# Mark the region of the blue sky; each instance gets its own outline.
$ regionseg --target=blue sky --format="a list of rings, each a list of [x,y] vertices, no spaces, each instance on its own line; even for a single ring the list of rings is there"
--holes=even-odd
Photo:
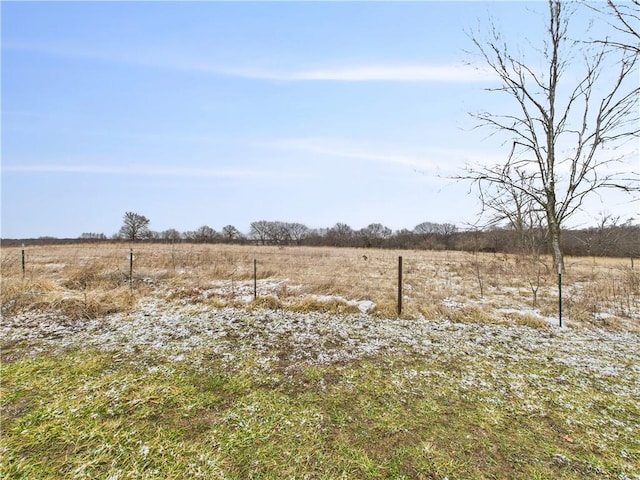
[[[358,229],[376,221],[393,229],[412,228],[423,221],[455,223],[461,227],[476,220],[480,207],[468,184],[449,180],[468,162],[497,162],[509,154],[498,138],[486,138],[489,132],[476,130],[468,113],[492,107],[497,100],[483,90],[494,82],[489,74],[466,64],[477,59],[464,51],[473,48],[465,33],[493,15],[515,40],[540,37],[544,3],[485,2],[308,2],[227,3],[217,2],[2,2],[2,238],[19,238],[45,236],[75,237],[85,232],[112,234],[119,230],[125,210],[147,215],[152,230],[194,230],[205,224],[219,230],[230,223],[246,233],[254,220],[277,220],[303,223],[311,227],[329,227],[340,221]],[[584,227],[602,211],[628,218],[638,212],[638,205],[618,195],[599,196],[573,222]]]

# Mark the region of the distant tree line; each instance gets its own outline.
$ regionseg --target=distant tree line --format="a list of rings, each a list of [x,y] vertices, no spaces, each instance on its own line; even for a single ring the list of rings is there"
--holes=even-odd
[[[127,211],[124,217],[122,229],[110,237],[102,233],[84,233],[74,239],[59,239],[48,236],[29,240],[29,244],[118,241],[177,243],[214,243],[271,245],[282,246],[289,245],[430,250],[453,250],[475,252],[535,254],[550,254],[547,230],[539,223],[507,223],[503,225],[461,230],[455,224],[445,223],[423,222],[411,229],[393,230],[379,223],[373,223],[361,229],[355,229],[344,223],[337,223],[329,228],[310,228],[300,223],[260,220],[251,223],[246,235],[233,225],[226,225],[219,232],[206,224],[195,230],[182,232],[172,229],[157,232],[149,229],[149,220],[141,215]],[[608,256],[640,258],[640,226],[629,221],[623,222],[617,217],[602,215],[595,226],[585,229],[567,230],[563,232],[563,248],[567,255],[580,256]],[[4,246],[24,241],[3,239]]]
[[[547,232],[542,227],[519,230],[512,227],[494,226],[488,228],[459,230],[454,224],[426,222],[416,225],[412,230],[404,229],[394,231],[378,222],[361,229],[355,229],[344,223],[337,223],[329,228],[313,229],[299,223],[260,220],[251,223],[249,232],[245,234],[231,224],[218,231],[206,225],[192,231],[180,232],[172,228],[158,233],[150,230],[137,233],[136,241],[175,243],[233,243],[237,244],[327,246],[340,247],[472,251],[499,253],[528,253],[550,254]],[[565,231],[563,237],[563,247],[566,254],[576,256],[618,256],[640,258],[640,226],[630,222],[622,223],[617,218],[603,217],[595,227]],[[82,233],[80,241],[132,240],[122,230],[110,238],[103,234]]]

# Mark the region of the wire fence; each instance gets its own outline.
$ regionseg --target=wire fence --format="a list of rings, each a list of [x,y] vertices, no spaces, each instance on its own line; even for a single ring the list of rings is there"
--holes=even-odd
[[[100,243],[92,244],[11,247],[2,249],[2,279],[46,280],[70,289],[90,289],[100,284],[102,288],[129,288],[139,292],[153,290],[188,299],[198,297],[247,302],[262,298],[276,298],[286,302],[312,297],[319,300],[337,299],[351,302],[362,310],[383,309],[386,313],[421,312],[441,306],[455,309],[471,302],[503,309],[531,306],[549,315],[557,315],[558,287],[550,260],[502,254],[441,251],[401,251],[346,248],[217,245],[180,243],[172,244],[151,244]],[[640,276],[621,260],[581,258],[568,261],[568,271],[563,280],[566,310],[577,306],[593,316],[605,312],[634,317],[640,310]]]

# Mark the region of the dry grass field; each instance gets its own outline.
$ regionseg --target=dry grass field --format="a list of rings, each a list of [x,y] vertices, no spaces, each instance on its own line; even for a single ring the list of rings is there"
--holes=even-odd
[[[329,311],[346,313],[361,311],[384,317],[397,315],[398,257],[403,256],[402,313],[403,318],[443,317],[458,321],[509,322],[545,325],[558,323],[558,280],[547,257],[536,262],[532,258],[501,254],[436,251],[398,251],[365,249],[174,244],[137,244],[133,246],[133,285],[130,284],[130,246],[124,243],[26,247],[24,276],[22,270],[21,248],[2,248],[2,313],[8,315],[24,311],[56,311],[72,318],[94,318],[131,309],[142,297],[216,306],[240,306]],[[588,325],[609,328],[637,329],[640,324],[640,270],[634,270],[629,259],[593,258],[567,258],[567,272],[563,276],[563,321],[569,325]],[[254,258],[257,278],[254,292]]]
[[[639,274],[623,259],[569,258],[564,281],[565,328],[558,328],[556,275],[549,271],[549,259],[536,263],[514,256],[446,252],[200,245],[134,245],[133,284],[129,277],[129,245],[121,244],[26,247],[24,276],[20,248],[2,248],[2,321],[0,325],[0,479],[240,479],[416,479],[421,480],[494,479],[640,480],[640,387]],[[399,254],[403,257],[403,313],[396,315]],[[258,267],[254,300],[254,258]]]

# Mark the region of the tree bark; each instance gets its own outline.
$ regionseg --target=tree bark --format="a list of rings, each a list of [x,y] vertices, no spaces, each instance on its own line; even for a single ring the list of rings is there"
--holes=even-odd
[[[564,260],[562,251],[561,246],[561,227],[555,219],[548,217],[549,235],[549,239],[553,258],[554,266],[558,272],[564,272]]]

